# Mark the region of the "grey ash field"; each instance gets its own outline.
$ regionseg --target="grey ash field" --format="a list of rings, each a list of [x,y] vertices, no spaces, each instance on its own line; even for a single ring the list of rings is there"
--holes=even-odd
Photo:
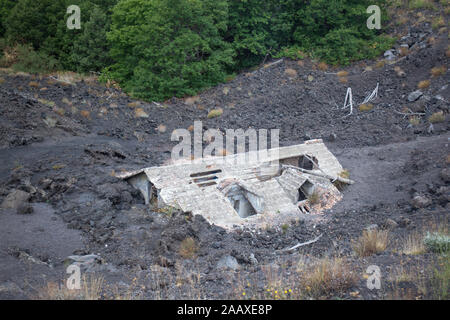
[[[432,252],[422,242],[427,232],[435,232],[448,237],[448,218],[450,194],[449,75],[447,71],[449,56],[448,31],[433,29],[428,22],[420,22],[395,31],[401,35],[392,52],[392,60],[363,61],[346,68],[332,68],[310,60],[289,61],[261,67],[193,97],[169,100],[159,104],[133,100],[118,89],[101,84],[90,78],[78,79],[76,75],[41,76],[17,73],[4,69],[0,71],[0,274],[0,299],[310,299],[449,299],[449,255]],[[169,159],[174,142],[170,141],[171,132],[178,128],[189,128],[197,120],[202,120],[204,130],[211,128],[281,128],[280,143],[284,146],[298,144],[310,139],[322,138],[356,183],[343,189],[343,200],[330,210],[305,221],[294,220],[276,228],[269,226],[257,231],[244,229],[228,232],[205,221],[202,217],[172,210],[152,210],[129,184],[114,177],[114,172],[161,165]],[[64,285],[69,257],[90,255],[82,266],[83,290],[68,291]],[[361,102],[378,85],[378,99],[360,108],[356,105],[352,115],[342,108],[347,88],[351,86],[355,103]],[[381,273],[381,290],[368,290],[366,269],[371,265],[379,266]],[[291,252],[280,250],[315,238],[322,233],[319,241]],[[220,108],[218,117],[208,117],[209,112]],[[410,49],[399,54],[402,43]]]

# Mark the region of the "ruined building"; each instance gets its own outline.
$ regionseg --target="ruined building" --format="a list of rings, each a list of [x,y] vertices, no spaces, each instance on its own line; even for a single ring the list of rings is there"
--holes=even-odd
[[[331,207],[341,198],[341,194],[332,182],[338,178],[343,169],[338,161],[321,140],[310,140],[303,144],[262,151],[257,151],[218,157],[203,158],[191,161],[183,161],[167,166],[145,168],[140,170],[118,174],[117,176],[128,181],[131,185],[140,190],[147,204],[159,208],[168,206],[177,208],[195,215],[200,214],[210,222],[228,229],[238,226],[258,227],[267,224],[284,223],[289,220],[305,218],[308,214],[314,214]]]

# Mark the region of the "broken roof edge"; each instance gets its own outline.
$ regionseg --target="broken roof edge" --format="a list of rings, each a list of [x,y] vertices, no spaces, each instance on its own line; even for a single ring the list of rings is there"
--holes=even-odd
[[[260,150],[255,150],[223,156],[213,156],[194,159],[185,158],[177,160],[171,164],[157,167],[161,169],[194,164],[203,164],[207,165],[224,163],[225,164],[239,163],[258,164],[276,161],[303,154],[298,148],[322,144],[326,149],[326,147],[322,139],[314,139],[305,141],[303,144]],[[145,172],[149,167],[136,170],[128,171],[124,171],[120,173],[116,173],[115,176],[120,179],[127,179]]]

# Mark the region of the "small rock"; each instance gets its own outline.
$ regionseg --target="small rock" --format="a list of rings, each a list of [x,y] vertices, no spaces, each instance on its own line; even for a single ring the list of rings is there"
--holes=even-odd
[[[411,224],[411,220],[409,218],[405,217],[402,216],[398,221],[399,221],[398,223],[400,227],[406,227],[410,225]]]
[[[21,203],[18,207],[17,209],[17,213],[20,214],[30,214],[34,212],[32,205],[28,203]]]
[[[7,195],[7,196],[4,200],[1,206],[1,208],[9,209],[13,209],[17,210],[18,208],[29,200],[30,196],[30,194],[21,190],[15,189]]]
[[[413,92],[411,92],[408,96],[408,101],[413,102],[417,100],[423,95],[422,91],[418,90],[417,90]]]
[[[135,117],[140,118],[147,118],[150,116],[142,109],[144,108],[139,108],[135,109]]]
[[[82,255],[84,256],[78,255],[73,255],[66,258],[69,260],[71,260],[72,263],[76,263],[87,264],[95,262],[96,260],[100,260],[100,258],[98,255],[92,254],[88,254],[90,255]]]
[[[332,142],[336,140],[337,139],[337,135],[335,133],[331,133],[328,138],[328,141]]]
[[[445,168],[441,170],[440,175],[441,179],[445,182],[447,183],[450,182],[450,170],[449,168]]]
[[[393,229],[397,227],[398,225],[398,223],[392,219],[388,218],[385,222],[385,225],[387,229]]]
[[[165,125],[161,124],[157,127],[157,130],[161,133],[165,133],[167,131],[167,127]]]
[[[385,60],[394,60],[395,58],[394,50],[390,49],[392,50],[388,50],[384,53],[384,57],[387,59]]]
[[[368,225],[365,229],[367,231],[377,230],[378,229],[378,225],[376,224],[372,224]]]
[[[312,82],[314,79],[315,78],[311,75],[310,74],[307,78],[309,82]]]
[[[412,111],[414,112],[421,113],[425,111],[426,110],[426,106],[425,102],[421,101],[416,101],[411,107]]]
[[[56,120],[58,119],[56,119],[48,116],[44,118],[43,121],[49,128],[51,128],[55,127],[58,121]]]
[[[251,253],[249,259],[250,263],[253,265],[257,265],[258,263],[258,261],[255,257],[253,253]]]
[[[97,255],[93,254],[88,254],[90,255],[74,255],[70,256],[64,261],[65,265],[75,265],[79,266],[82,272],[94,272],[99,270],[99,266],[103,264],[103,262],[101,258]]]
[[[431,204],[431,200],[428,198],[422,195],[417,195],[413,198],[412,203],[413,207],[418,208],[422,208],[426,207]]]
[[[311,140],[312,138],[312,136],[310,132],[305,132],[303,137],[305,141],[307,140]]]
[[[237,270],[239,267],[239,265],[236,259],[236,258],[233,257],[229,255],[227,255],[220,259],[217,265],[217,268],[220,269],[226,269],[228,268],[233,270]]]

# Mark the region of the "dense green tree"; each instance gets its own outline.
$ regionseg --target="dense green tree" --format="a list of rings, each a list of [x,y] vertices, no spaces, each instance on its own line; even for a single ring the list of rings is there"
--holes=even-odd
[[[105,70],[104,74],[120,82],[123,88],[137,97],[160,100],[173,96],[191,95],[224,79],[226,74],[255,66],[268,58],[285,56],[297,59],[301,57],[300,52],[305,52],[316,58],[335,64],[346,64],[354,60],[373,57],[389,47],[393,41],[382,37],[380,31],[367,29],[366,23],[368,16],[366,10],[369,5],[376,4],[383,6],[387,0],[173,0],[0,0],[0,38],[3,32],[7,42],[0,40],[0,45],[27,44],[19,51],[30,56],[21,58],[24,68],[40,58],[46,63],[36,65],[33,70],[43,70],[46,65],[82,72]],[[70,30],[66,27],[67,7],[73,4],[81,6],[81,30]]]
[[[6,36],[8,41],[22,43],[31,44],[35,49],[39,49],[47,39],[55,36],[58,22],[58,20],[63,20],[64,18],[66,8],[64,2],[65,1],[43,0],[19,0],[6,19]]]
[[[350,61],[369,57],[379,53],[391,45],[390,41],[378,36],[376,30],[371,30],[367,28],[367,18],[370,16],[366,13],[366,9],[373,4],[384,5],[385,0],[308,0],[306,4],[297,8],[295,25],[296,25],[293,37],[293,42],[308,52],[312,52],[319,58],[335,64],[339,63],[346,64]]]
[[[227,1],[223,0],[122,0],[116,5],[112,18],[111,32],[107,33],[111,46],[111,54],[116,63],[111,68],[111,76],[120,81],[122,86],[136,97],[159,100],[171,97],[195,94],[200,89],[216,84],[224,79],[226,66],[232,63],[233,49],[221,38],[221,32],[225,31],[227,24]]]
[[[17,1],[13,0],[0,0],[0,37],[3,37],[5,30],[6,20]]]
[[[71,56],[71,62],[77,71],[99,71],[106,66],[108,66],[111,62],[109,58],[109,48],[106,37],[106,33],[109,28],[109,20],[107,15],[103,10],[95,6],[90,15],[89,21],[84,24],[82,29],[82,33],[75,39]]]
[[[5,36],[10,44],[20,43],[32,45],[34,49],[59,60],[60,64],[65,70],[84,71],[99,70],[109,64],[108,53],[109,49],[106,39],[106,33],[109,27],[110,13],[117,0],[38,0],[19,0],[6,20],[6,31]],[[70,5],[79,5],[81,12],[81,30],[69,30],[66,24],[68,16],[66,8]]]

